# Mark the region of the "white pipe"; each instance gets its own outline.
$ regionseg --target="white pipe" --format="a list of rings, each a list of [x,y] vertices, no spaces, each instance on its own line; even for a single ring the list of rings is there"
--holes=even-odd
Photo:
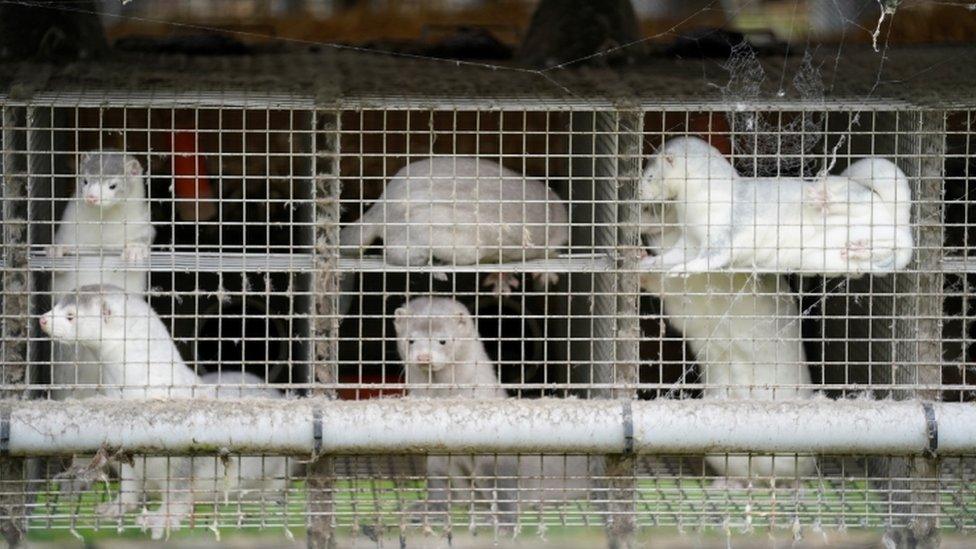
[[[834,401],[823,399],[796,401],[630,401],[555,399],[493,401],[401,399],[390,398],[356,402],[318,399],[162,400],[147,401],[94,399],[70,401],[10,401],[8,452],[24,456],[91,452],[103,446],[135,452],[183,453],[220,451],[279,454],[429,452],[536,452],[621,453],[627,448],[628,410],[631,420],[633,451],[644,454],[742,452],[874,454],[922,454],[929,446],[929,427],[922,403],[915,401]],[[938,455],[976,454],[976,405],[967,403],[933,403],[931,407],[938,430]],[[320,418],[317,442],[314,417]]]
[[[488,451],[496,449],[515,452],[565,452],[596,453],[619,452],[623,450],[624,430],[619,402],[609,401],[565,399],[515,400],[382,399],[347,403],[343,406],[329,407],[323,411],[323,448],[343,452],[422,452],[431,450]]]
[[[927,446],[926,420],[921,403],[910,401],[836,401],[819,399],[798,401],[653,401],[635,408],[635,451],[645,453],[664,448],[677,453],[704,453],[729,451],[880,454],[919,453]],[[963,405],[970,419],[976,419],[976,406]],[[976,438],[970,438],[969,448],[976,449]],[[970,435],[976,435],[976,429],[969,429]]]
[[[140,452],[177,453],[184,451],[212,452],[222,450],[260,453],[308,454],[313,446],[313,400],[247,399],[222,400],[189,399],[143,400],[91,399],[62,401],[17,401],[11,409],[9,447],[11,454],[26,456],[91,452],[103,446]]]
[[[972,402],[963,404],[948,404],[934,405],[935,414],[938,426],[939,448],[938,453],[942,455],[965,454],[973,454],[976,443],[976,419],[973,412],[976,407]]]

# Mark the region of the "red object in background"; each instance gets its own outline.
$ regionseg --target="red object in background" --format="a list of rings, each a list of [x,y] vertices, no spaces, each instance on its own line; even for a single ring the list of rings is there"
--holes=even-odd
[[[172,150],[173,154],[172,165],[174,180],[174,194],[177,199],[206,199],[213,198],[215,194],[209,180],[203,156],[198,155],[197,144],[197,133],[190,131],[175,131],[172,138]]]
[[[396,383],[401,383],[399,375],[388,374],[386,381],[381,374],[365,374],[361,376],[355,375],[340,376],[340,384],[361,385],[360,387],[341,388],[337,390],[339,398],[343,400],[362,400],[382,397],[385,396],[404,396],[404,389],[386,388],[370,388],[362,387],[369,384]]]

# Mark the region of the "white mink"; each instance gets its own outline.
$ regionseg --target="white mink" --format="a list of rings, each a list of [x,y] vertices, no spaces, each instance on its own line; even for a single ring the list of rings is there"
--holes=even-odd
[[[793,400],[812,398],[811,379],[803,347],[799,310],[786,279],[777,275],[751,275],[739,273],[712,273],[694,274],[684,277],[671,277],[657,273],[644,273],[641,277],[641,288],[660,298],[663,311],[672,327],[681,332],[702,372],[705,399]],[[773,476],[788,482],[812,473],[816,460],[808,456],[745,457],[712,455],[705,457],[710,466],[728,479],[727,483],[734,485],[752,478]],[[680,231],[673,227],[660,229],[650,237],[651,247],[658,252],[670,248],[680,237]],[[673,212],[667,211],[664,224],[656,227],[667,227],[673,220]]]
[[[102,153],[85,153],[81,158],[78,167],[79,174],[73,199],[67,204],[49,250],[50,255],[59,257],[68,254],[97,254],[103,257],[120,253],[125,261],[122,268],[77,268],[53,272],[51,286],[52,302],[82,286],[93,284],[110,284],[124,288],[127,292],[140,295],[145,293],[147,286],[147,270],[137,263],[147,256],[155,231],[151,223],[149,205],[146,198],[142,167],[137,159],[116,151]],[[110,376],[88,351],[69,345],[60,345],[55,348],[55,364],[52,370],[52,384],[63,387],[77,384],[94,385],[105,382],[105,375]],[[96,390],[75,388],[54,390],[51,395],[56,399],[92,397],[98,394]]]
[[[254,387],[264,382],[253,374],[234,372],[213,373],[198,377],[183,361],[162,321],[145,301],[114,286],[89,285],[65,296],[40,321],[41,329],[59,342],[76,342],[92,351],[98,359],[113,367],[107,371],[120,373],[121,377],[107,381],[125,386],[119,390],[106,389],[104,394],[129,399],[163,397],[192,398],[284,398],[280,392],[268,387]],[[242,457],[231,457],[225,462],[216,458],[175,458],[153,457],[135,459],[135,465],[123,465],[120,469],[120,495],[114,500],[99,506],[98,513],[112,517],[134,510],[139,505],[142,491],[157,492],[162,495],[162,503],[158,510],[143,513],[136,522],[150,530],[154,540],[180,527],[182,520],[192,513],[194,503],[220,503],[231,493],[276,492],[283,498],[287,479],[285,457]],[[191,492],[186,482],[189,478],[193,479]]]
[[[474,322],[465,306],[450,298],[423,297],[410,300],[394,312],[399,354],[404,363],[409,397],[501,399],[508,397],[485,350]],[[589,494],[589,460],[584,456],[480,456],[458,455],[454,456],[430,456],[427,460],[428,490],[426,501],[415,503],[410,510],[415,514],[446,511],[449,499],[459,503],[496,502],[500,513],[499,521],[504,525],[514,525],[520,512],[539,503],[587,498]]]
[[[198,383],[198,377],[184,362],[167,329],[152,307],[141,297],[133,295],[114,285],[85,285],[62,297],[54,307],[40,318],[40,328],[54,340],[63,343],[75,343],[93,352],[97,360],[107,365],[102,394],[112,397],[130,398],[183,397],[191,396],[193,386]]]
[[[887,273],[905,267],[910,259],[913,246],[906,219],[898,213],[905,201],[901,191],[878,190],[898,179],[887,177],[870,183],[877,199],[862,201],[840,214],[837,193],[827,193],[824,189],[854,188],[853,197],[866,184],[849,176],[827,176],[822,180],[806,180],[798,178],[742,178],[719,151],[701,139],[684,137],[668,141],[650,163],[642,178],[640,194],[643,202],[667,201],[674,209],[683,236],[661,255],[641,261],[645,268],[670,267],[673,273],[707,272],[728,267],[767,268],[776,270],[831,274]],[[897,194],[900,202],[886,201]]]
[[[513,262],[549,257],[567,245],[569,237],[567,209],[561,199],[542,182],[524,176],[491,161],[467,157],[435,156],[408,164],[394,175],[379,198],[358,220],[341,230],[340,245],[344,255],[356,255],[378,238],[384,239],[384,259],[393,265],[424,266],[434,260],[450,265],[472,265],[496,262]],[[517,284],[512,281],[492,280],[499,292]]]
[[[39,320],[41,330],[57,342],[80,345],[93,353],[96,359],[106,365],[104,382],[113,386],[101,391],[109,397],[128,399],[171,397],[190,397],[200,378],[183,361],[165,326],[152,308],[143,299],[112,285],[86,285],[62,297],[58,303]],[[97,511],[105,517],[115,517],[135,509],[140,504],[140,496],[145,490],[162,493],[162,503],[158,510],[143,514],[139,519],[143,525],[152,526],[168,515],[178,524],[178,518],[192,510],[192,499],[185,481],[191,475],[191,466],[188,458],[137,458],[134,465],[121,465],[119,495],[112,501],[99,505]]]

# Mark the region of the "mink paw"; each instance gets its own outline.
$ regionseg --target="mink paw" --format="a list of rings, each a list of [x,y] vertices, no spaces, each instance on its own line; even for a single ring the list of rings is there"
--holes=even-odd
[[[661,256],[656,256],[646,255],[642,257],[639,264],[641,269],[649,270],[656,269],[660,269],[663,265],[661,258]]]
[[[508,273],[491,273],[485,276],[482,286],[493,289],[493,292],[499,295],[507,295],[520,286],[520,281],[516,275]]]
[[[59,258],[64,256],[67,251],[67,247],[62,245],[50,245],[45,248],[45,252],[47,257],[55,258]]]
[[[153,512],[144,511],[140,516],[136,518],[136,524],[144,531],[149,530],[152,540],[160,540],[166,537],[168,538],[170,532],[179,529],[182,517],[177,515],[170,514],[160,510]]]
[[[143,261],[149,257],[149,246],[142,244],[133,244],[123,247],[122,257],[124,261],[133,262],[139,262]]]
[[[862,239],[851,241],[843,248],[839,252],[842,259],[846,261],[871,261],[873,254],[873,252],[869,241]]]
[[[830,213],[835,202],[832,194],[825,183],[826,182],[808,186],[805,190],[805,204],[822,214],[826,214]]]
[[[532,273],[533,278],[536,285],[541,288],[546,288],[552,285],[558,284],[559,278],[558,274],[553,272],[538,272],[536,273]]]

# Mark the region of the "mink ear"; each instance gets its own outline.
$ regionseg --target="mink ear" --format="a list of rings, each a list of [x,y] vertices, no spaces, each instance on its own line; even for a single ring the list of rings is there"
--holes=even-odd
[[[92,157],[92,151],[86,151],[81,153],[77,160],[76,170],[80,170],[82,166],[88,163]]]
[[[111,309],[106,301],[102,299],[101,304],[101,310],[103,321],[106,322],[112,317]]]
[[[673,167],[674,166],[675,158],[673,154],[671,153],[666,153],[662,155],[662,157],[664,161],[669,167]]]
[[[125,173],[130,176],[139,176],[143,174],[143,169],[139,161],[133,157],[127,156],[126,155],[124,164],[125,166]]]
[[[395,310],[394,316],[395,316],[394,320],[395,326],[399,328],[405,322],[405,318],[407,314],[406,306],[401,306]]]

